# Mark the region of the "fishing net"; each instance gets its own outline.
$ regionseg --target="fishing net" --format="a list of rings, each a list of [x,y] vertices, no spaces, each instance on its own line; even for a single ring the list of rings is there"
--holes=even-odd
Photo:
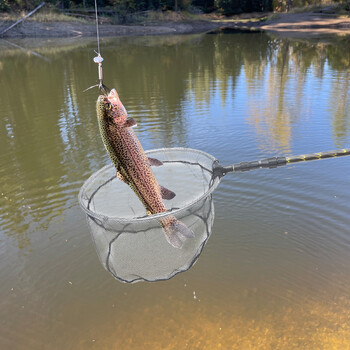
[[[214,217],[214,210],[212,198],[212,192],[220,182],[220,178],[213,175],[213,166],[216,161],[214,157],[201,151],[183,148],[153,150],[146,152],[147,156],[158,159],[163,162],[162,166],[151,168],[160,184],[176,193],[175,197],[171,200],[163,200],[168,212],[150,216],[146,215],[145,209],[137,196],[127,185],[116,177],[115,167],[111,164],[104,167],[92,175],[83,185],[79,194],[79,202],[87,217],[88,222],[100,261],[106,270],[110,272],[114,277],[123,282],[154,281],[169,279],[178,273],[187,270],[195,263],[210,235]],[[165,238],[159,220],[171,215],[175,217],[182,222],[194,232],[194,238],[187,239],[181,249],[177,249],[171,246]]]
[[[116,170],[112,164],[104,167],[95,173],[85,182],[80,191],[79,196],[80,205],[86,214],[98,255],[103,266],[117,279],[124,282],[155,281],[168,279],[180,272],[188,270],[197,260],[211,233],[214,217],[214,208],[212,198],[212,193],[224,175],[230,172],[253,170],[263,168],[275,168],[280,166],[313,160],[324,159],[350,155],[350,149],[346,149],[287,157],[275,157],[240,163],[224,167],[220,165],[214,157],[204,152],[186,148],[156,149],[145,153],[150,157],[160,160],[164,165],[157,167],[153,167],[153,171],[160,185],[166,187],[177,194],[171,201],[163,200],[168,211],[164,213],[147,216],[143,205],[130,187],[116,177]],[[177,249],[170,245],[164,236],[160,221],[170,216],[179,220],[194,232],[194,238],[187,239],[181,249]]]

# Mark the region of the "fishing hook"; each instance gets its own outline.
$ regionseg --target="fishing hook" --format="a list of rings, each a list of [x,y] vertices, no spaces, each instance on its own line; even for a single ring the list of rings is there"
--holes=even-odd
[[[97,87],[99,88],[102,94],[107,95],[110,91],[110,90],[103,82],[103,72],[102,65],[103,59],[100,53],[97,53],[96,51],[94,52],[98,55],[97,56],[93,58],[94,63],[97,63],[98,65],[98,77],[99,83],[95,85],[91,86],[85,90],[84,91],[84,92],[87,91],[92,88]]]

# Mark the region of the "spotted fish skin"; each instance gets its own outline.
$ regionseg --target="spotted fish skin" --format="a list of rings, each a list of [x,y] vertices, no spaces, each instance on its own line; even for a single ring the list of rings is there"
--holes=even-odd
[[[166,208],[162,200],[162,196],[169,199],[172,198],[172,192],[159,186],[159,185],[150,167],[148,159],[141,145],[132,128],[136,123],[132,118],[128,119],[126,110],[121,102],[115,89],[112,89],[108,96],[102,95],[98,97],[96,105],[98,124],[102,140],[111,160],[116,168],[118,177],[127,184],[129,185],[144,205],[148,214],[153,214],[165,212]],[[181,248],[187,237],[194,237],[193,232],[182,223],[172,216],[170,216],[160,220],[166,238],[171,245],[177,248]]]

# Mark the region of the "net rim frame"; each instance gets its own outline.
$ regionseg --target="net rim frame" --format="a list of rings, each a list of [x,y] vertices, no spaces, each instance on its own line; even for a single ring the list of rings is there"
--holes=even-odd
[[[180,208],[173,210],[168,211],[161,213],[153,214],[146,217],[136,218],[125,218],[113,216],[108,216],[101,214],[95,212],[85,206],[83,199],[83,193],[85,192],[86,188],[98,175],[104,171],[109,168],[114,167],[113,163],[104,166],[92,174],[91,174],[89,178],[85,180],[79,191],[78,198],[80,206],[85,213],[87,215],[97,220],[104,222],[110,220],[122,223],[144,223],[149,222],[170,216],[177,216],[188,209],[190,207],[201,201],[212,193],[220,183],[220,178],[215,178],[212,183],[207,190],[200,196],[191,202],[184,206]],[[212,160],[213,164],[218,160],[215,157],[208,153],[200,150],[190,148],[180,147],[173,148],[163,148],[153,149],[145,151],[146,155],[149,155],[153,153],[171,151],[196,153],[206,157]]]

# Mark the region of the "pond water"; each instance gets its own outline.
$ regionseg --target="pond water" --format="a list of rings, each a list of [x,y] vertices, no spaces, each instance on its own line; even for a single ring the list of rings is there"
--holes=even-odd
[[[80,187],[89,176],[109,162],[98,132],[95,109],[97,89],[82,92],[97,80],[97,67],[93,62],[95,42],[90,40],[31,42],[1,42],[0,67],[0,349],[348,349],[350,345],[350,157],[310,162],[275,169],[229,174],[222,181],[214,193],[215,218],[210,238],[196,264],[190,269],[167,281],[150,283],[124,284],[114,279],[100,264],[84,213],[80,209],[77,198]],[[214,34],[162,37],[113,38],[102,40],[101,51],[104,61],[105,84],[116,88],[130,116],[137,120],[139,126],[134,129],[145,149],[165,147],[189,147],[207,152],[226,164],[277,156],[288,156],[350,147],[350,45],[347,37],[308,40],[281,38],[261,33],[220,33]]]

